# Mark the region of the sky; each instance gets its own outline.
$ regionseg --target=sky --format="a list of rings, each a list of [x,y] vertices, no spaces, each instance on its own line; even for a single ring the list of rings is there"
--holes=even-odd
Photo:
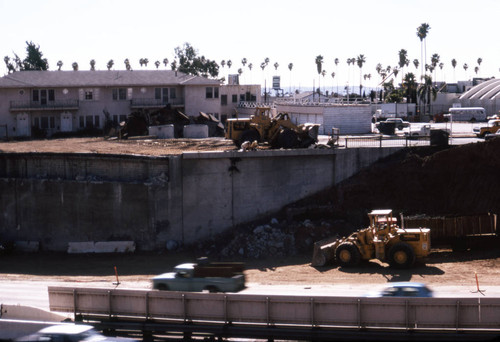
[[[220,67],[219,77],[235,74],[242,67],[240,82],[271,86],[273,76],[281,76],[281,86],[285,91],[299,87],[320,87],[325,90],[336,91],[348,85],[358,87],[360,82],[366,87],[377,87],[381,80],[375,68],[380,63],[384,68],[398,65],[400,49],[406,49],[411,63],[397,76],[400,83],[402,74],[410,72],[420,76],[420,66],[417,70],[411,61],[422,58],[423,45],[417,35],[417,28],[423,23],[429,24],[430,28],[425,43],[427,64],[433,54],[438,54],[445,67],[433,73],[433,79],[450,83],[480,77],[500,77],[500,45],[497,40],[500,0],[360,0],[354,1],[322,0],[299,1],[269,0],[185,0],[181,1],[159,0],[25,0],[21,2],[10,0],[0,0],[0,57],[26,57],[26,42],[36,43],[49,63],[49,70],[57,70],[57,61],[63,61],[63,70],[72,70],[72,63],[77,62],[80,70],[90,70],[90,59],[96,60],[96,69],[105,71],[108,60],[114,59],[114,70],[125,70],[124,59],[129,58],[133,70],[156,68],[153,62],[167,58],[171,61],[175,58],[175,48],[188,43],[201,55],[220,64],[222,60],[232,60],[232,67]],[[347,58],[356,58],[363,54],[366,61],[361,70],[357,65],[348,67]],[[327,76],[318,75],[315,59],[319,55],[323,56],[323,67]],[[148,67],[140,67],[140,58],[149,58]],[[270,63],[263,71],[259,66],[268,57]],[[0,67],[0,76],[8,73],[3,61]],[[248,60],[246,68],[240,63],[244,57]],[[453,69],[451,59],[457,59],[457,67]],[[334,59],[339,58],[339,64],[335,66]],[[466,62],[469,67],[466,72],[463,67]],[[249,70],[248,63],[253,63],[253,69]],[[477,65],[479,69],[476,75],[474,69]],[[363,74],[372,76],[365,80]],[[292,71],[287,67],[293,62]],[[162,63],[159,69],[166,69]]]

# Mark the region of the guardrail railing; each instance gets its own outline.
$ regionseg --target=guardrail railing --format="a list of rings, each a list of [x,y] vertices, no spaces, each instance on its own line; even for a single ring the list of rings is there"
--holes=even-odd
[[[59,287],[48,287],[50,311],[71,312],[76,316],[102,317],[106,318],[133,317],[146,320],[155,319],[174,320],[182,322],[204,322],[282,326],[292,325],[315,328],[320,327],[371,328],[428,329],[454,330],[467,329],[492,329],[500,331],[500,298],[406,298],[386,297],[374,298],[280,295],[262,295],[215,293],[190,293],[163,291]]]

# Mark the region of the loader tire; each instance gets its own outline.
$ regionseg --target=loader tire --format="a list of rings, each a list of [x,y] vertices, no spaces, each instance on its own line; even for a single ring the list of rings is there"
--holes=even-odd
[[[249,141],[251,143],[254,141],[260,142],[260,136],[259,132],[253,129],[248,129],[250,130],[245,130],[241,135],[239,141],[239,146],[237,147],[241,147],[241,146],[245,141]]]
[[[388,257],[388,261],[391,267],[401,269],[408,268],[412,267],[415,261],[415,254],[412,247],[406,243],[402,242],[398,242],[389,249]]]
[[[353,243],[347,242],[339,245],[336,250],[335,254],[336,260],[339,265],[343,267],[352,267],[358,265],[360,261],[361,257],[360,253],[357,247]]]

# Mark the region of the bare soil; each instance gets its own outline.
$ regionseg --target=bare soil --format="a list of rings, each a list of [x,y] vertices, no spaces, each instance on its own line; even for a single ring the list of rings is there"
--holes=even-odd
[[[366,212],[375,208],[389,208],[409,214],[448,215],[493,212],[500,212],[500,184],[498,177],[500,166],[500,139],[494,139],[488,142],[447,148],[433,148],[404,150],[376,164],[334,188],[293,204],[290,208],[317,205],[332,206],[334,215],[341,215],[349,221],[349,226],[361,228],[365,222]],[[494,245],[486,248],[458,253],[445,249],[434,249],[425,264],[418,264],[410,270],[395,270],[378,261],[370,261],[357,268],[348,269],[335,266],[315,268],[310,266],[311,252],[303,251],[294,255],[256,259],[240,259],[245,262],[247,279],[249,283],[270,284],[331,284],[384,283],[388,281],[421,281],[433,285],[466,285],[475,286],[475,271],[484,285],[500,286],[500,249]],[[115,265],[119,271],[121,279],[125,281],[148,281],[151,276],[167,271],[179,262],[194,261],[200,252],[193,250],[172,253],[140,253],[121,255],[13,254],[0,257],[0,273],[3,280],[41,280],[90,282],[95,281],[113,281]],[[122,140],[107,140],[103,138],[69,138],[65,139],[0,142],[0,153],[33,152],[126,154],[160,156],[176,154],[188,151],[218,151],[237,150],[232,142],[222,138],[160,140],[146,138]]]

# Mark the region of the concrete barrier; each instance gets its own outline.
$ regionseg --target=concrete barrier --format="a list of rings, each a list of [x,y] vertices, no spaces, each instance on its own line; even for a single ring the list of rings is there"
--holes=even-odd
[[[134,252],[136,248],[135,241],[114,241],[96,242],[90,241],[88,242],[69,242],[67,252],[71,254],[84,253],[123,253]]]
[[[153,135],[161,139],[171,139],[175,138],[174,129],[174,125],[170,124],[168,125],[149,126],[148,129],[149,135]]]
[[[184,138],[207,138],[208,136],[208,126],[206,125],[196,124],[192,124],[190,125],[185,125],[183,134]]]
[[[38,241],[16,241],[15,243],[15,247],[17,251],[24,252],[38,252],[39,250],[40,245]]]
[[[95,248],[95,253],[123,253],[134,252],[136,247],[134,241],[111,241],[109,242],[96,242],[94,246]]]

